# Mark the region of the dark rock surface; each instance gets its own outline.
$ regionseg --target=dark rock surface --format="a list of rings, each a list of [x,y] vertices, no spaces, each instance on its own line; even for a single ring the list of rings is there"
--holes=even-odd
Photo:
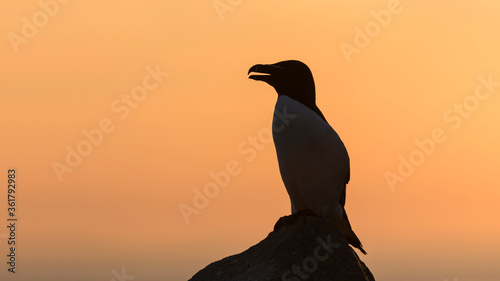
[[[276,224],[274,230],[263,240],[242,253],[227,257],[207,266],[192,277],[191,281],[211,280],[218,281],[282,280],[295,281],[303,280],[368,281],[375,280],[367,266],[360,260],[358,256],[332,224],[314,215],[307,210],[293,215],[280,218]]]

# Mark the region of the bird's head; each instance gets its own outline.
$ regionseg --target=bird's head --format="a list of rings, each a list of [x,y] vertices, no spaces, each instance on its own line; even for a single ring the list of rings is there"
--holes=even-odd
[[[288,96],[306,105],[315,105],[315,88],[313,76],[308,66],[300,61],[294,60],[289,60],[271,64],[259,64],[252,66],[249,70],[247,74],[254,73],[247,78],[255,80],[263,81],[274,87],[279,96],[284,95]]]

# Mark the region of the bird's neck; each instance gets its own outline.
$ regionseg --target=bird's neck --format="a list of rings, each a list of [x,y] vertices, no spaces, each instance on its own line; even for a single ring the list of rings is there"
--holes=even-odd
[[[299,102],[310,109],[318,115],[322,119],[327,123],[328,123],[326,119],[316,104],[314,94],[312,98],[312,99],[305,100],[305,99],[296,98],[292,96],[284,94],[287,96]]]
[[[295,100],[312,109],[317,106],[316,105],[315,96],[315,92],[316,91],[312,90],[312,94],[310,89],[304,89],[298,88],[300,89],[288,89],[283,91],[278,91],[278,95],[285,95]],[[310,92],[306,95],[304,95],[305,92]]]

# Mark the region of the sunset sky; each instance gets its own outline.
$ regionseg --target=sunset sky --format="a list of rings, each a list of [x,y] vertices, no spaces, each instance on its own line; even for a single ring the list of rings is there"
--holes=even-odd
[[[5,1],[0,6],[0,86],[1,141],[0,162],[3,183],[0,206],[0,280],[115,280],[122,271],[138,280],[186,280],[209,263],[243,251],[265,238],[279,218],[290,213],[289,199],[279,173],[274,145],[268,135],[277,94],[271,86],[248,79],[247,72],[253,64],[295,59],[308,64],[315,78],[318,106],[345,143],[351,159],[351,181],[348,186],[346,209],[353,227],[368,253],[363,259],[378,281],[496,281],[500,279],[500,180],[498,176],[500,164],[500,5],[498,1],[407,0],[317,1],[162,1],[158,0],[82,1],[31,0],[27,1]],[[16,274],[7,272],[7,169],[16,168],[17,187]]]

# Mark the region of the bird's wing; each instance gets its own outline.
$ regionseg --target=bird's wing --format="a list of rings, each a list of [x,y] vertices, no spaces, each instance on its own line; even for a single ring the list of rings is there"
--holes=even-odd
[[[346,185],[343,190],[343,191],[339,199],[339,201],[340,205],[344,208],[346,200],[346,191],[347,185],[350,180],[350,168],[349,166],[346,179],[345,184]]]

